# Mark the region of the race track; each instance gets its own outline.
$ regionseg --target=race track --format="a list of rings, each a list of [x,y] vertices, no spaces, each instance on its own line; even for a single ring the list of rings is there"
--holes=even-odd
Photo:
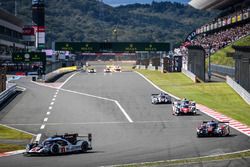
[[[28,157],[21,155],[0,158],[0,167],[29,166],[39,167],[46,166],[58,166],[62,167],[75,166],[102,166],[118,164],[174,159],[193,157],[244,150],[250,148],[250,142],[249,137],[239,132],[231,129],[231,137],[214,138],[196,138],[196,128],[201,121],[206,120],[211,120],[211,118],[201,113],[196,116],[172,116],[172,104],[152,105],[150,97],[151,93],[159,93],[159,91],[140,76],[133,72],[126,72],[107,74],[103,74],[103,67],[99,66],[96,74],[90,74],[82,72],[78,72],[64,84],[60,90],[55,89],[34,84],[30,82],[30,78],[22,78],[15,82],[28,89],[11,102],[4,110],[5,114],[0,122],[35,134],[42,133],[42,140],[47,136],[56,134],[76,132],[80,134],[92,133],[93,137],[93,150],[88,153],[73,154],[58,156]],[[63,82],[73,74],[68,74],[56,82]],[[47,121],[43,122],[46,117]]]

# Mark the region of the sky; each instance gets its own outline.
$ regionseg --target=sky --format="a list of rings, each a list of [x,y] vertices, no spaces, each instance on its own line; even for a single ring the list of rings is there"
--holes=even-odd
[[[116,6],[129,4],[140,3],[151,3],[153,0],[107,0],[103,0],[103,2],[112,6]],[[158,2],[163,1],[169,1],[176,2],[185,3],[185,4],[189,2],[191,0],[154,0],[155,1],[160,1]]]

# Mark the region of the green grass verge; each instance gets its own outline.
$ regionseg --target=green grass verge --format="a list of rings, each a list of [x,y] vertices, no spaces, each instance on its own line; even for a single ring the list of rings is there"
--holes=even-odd
[[[195,100],[197,102],[217,111],[232,118],[250,126],[250,106],[230,87],[226,83],[222,82],[210,83],[193,83],[193,81],[181,73],[170,73],[164,74],[158,71],[136,70],[145,76],[154,83],[161,88],[166,91],[170,92],[170,93],[182,98],[185,97],[189,99]]]
[[[6,140],[9,142],[12,140],[15,141],[12,143],[14,143],[18,140],[31,140],[33,136],[29,134],[24,133],[16,130],[5,127],[0,125],[0,142]],[[0,153],[2,152],[6,152],[16,150],[24,149],[25,148],[24,144],[23,146],[16,144],[12,144],[0,143]]]
[[[0,142],[0,153],[1,153],[17,150],[21,150],[25,149],[25,146],[18,145],[12,144],[1,144]]]
[[[246,37],[239,40],[234,43],[234,45],[239,46],[250,46],[250,35]]]
[[[248,37],[245,37],[235,42],[231,45],[228,46],[224,48],[219,50],[213,54],[212,53],[211,59],[211,63],[216,64],[223,65],[227,66],[234,67],[235,62],[232,57],[227,57],[227,53],[231,53],[236,51],[232,48],[232,45],[243,46],[250,46],[250,36],[246,36]]]
[[[16,130],[5,127],[0,125],[0,139],[7,139],[12,140],[10,139],[16,140],[20,140],[31,139],[33,136],[29,134],[24,133]]]
[[[151,166],[168,166],[177,165],[181,165],[186,164],[184,165],[191,164],[199,163],[203,162],[203,163],[215,161],[224,161],[228,160],[239,159],[250,158],[250,151],[244,151],[246,152],[234,153],[223,155],[219,155],[202,157],[190,158],[174,160],[159,161],[155,162],[140,163],[136,164],[118,165],[115,167],[134,167]]]
[[[218,51],[214,54],[211,57],[211,63],[214,64],[224,65],[227,66],[234,67],[235,63],[234,59],[231,57],[227,57],[227,53],[233,52],[235,51],[232,47],[232,45],[230,45]]]

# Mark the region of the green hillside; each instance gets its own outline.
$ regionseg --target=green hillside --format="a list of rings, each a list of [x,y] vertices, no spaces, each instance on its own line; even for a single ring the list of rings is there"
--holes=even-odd
[[[53,40],[62,41],[115,41],[115,36],[112,32],[115,27],[117,27],[117,41],[134,41],[146,42],[150,41],[161,42],[174,42],[174,43],[183,41],[187,34],[199,26],[213,19],[216,14],[215,12],[207,12],[196,10],[190,7],[178,3],[164,2],[153,2],[151,5],[147,4],[138,4],[116,7],[112,7],[95,0],[76,0],[72,1],[62,0],[48,0],[46,6],[46,30],[47,34],[46,39],[49,45]],[[31,24],[31,0],[17,0],[18,8],[18,17],[21,17],[27,24]],[[0,0],[2,8],[14,13],[14,1],[10,1]]]

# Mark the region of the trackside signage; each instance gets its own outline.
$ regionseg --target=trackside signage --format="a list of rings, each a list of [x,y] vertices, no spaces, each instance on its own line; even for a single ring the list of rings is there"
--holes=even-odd
[[[34,62],[45,62],[46,60],[46,53],[44,52],[15,52],[17,53],[13,53],[12,56],[12,60],[14,63],[27,62],[27,63]]]
[[[68,51],[88,53],[105,52],[128,52],[132,53],[138,51],[164,51],[168,52],[170,49],[170,44],[168,43],[150,43],[130,42],[105,42],[101,43],[93,42],[56,42],[55,45],[55,50],[60,51]]]

